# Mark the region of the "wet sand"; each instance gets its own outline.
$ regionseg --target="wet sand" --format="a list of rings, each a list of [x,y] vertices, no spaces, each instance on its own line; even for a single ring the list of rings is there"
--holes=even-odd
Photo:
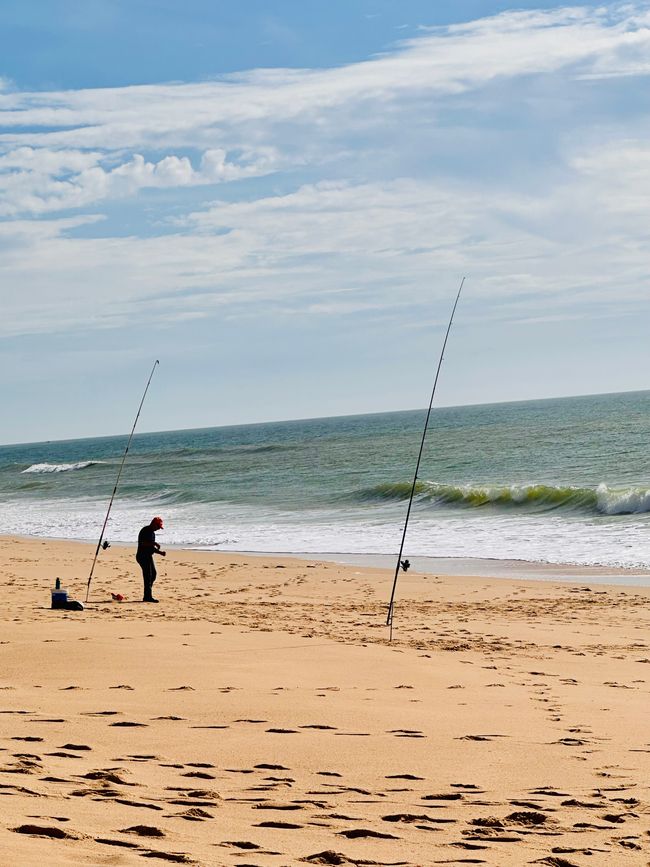
[[[394,864],[583,865],[647,865],[650,861],[650,731],[647,720],[650,685],[650,588],[444,575],[409,572],[400,579],[392,644],[384,623],[393,570],[295,559],[173,550],[159,563],[158,605],[144,605],[133,551],[114,547],[101,554],[85,612],[51,611],[50,590],[57,575],[73,596],[83,601],[94,546],[62,542],[0,538],[0,574],[5,592],[0,640],[0,864],[135,865],[144,861],[207,865]],[[125,594],[125,602],[113,602],[111,593]]]

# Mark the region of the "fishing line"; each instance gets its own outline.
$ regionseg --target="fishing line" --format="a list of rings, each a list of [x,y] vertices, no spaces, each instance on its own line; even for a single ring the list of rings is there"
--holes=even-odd
[[[104,522],[102,528],[87,582],[87,589],[86,602],[88,602],[91,582],[99,553],[115,496],[131,443],[144,401],[156,368],[160,360],[156,360],[153,366],[142,397],[122,459]],[[104,549],[109,547],[108,542],[104,542]]]
[[[460,284],[451,313],[439,358],[430,400],[426,416],[412,485],[407,510],[395,572],[391,595],[387,613],[386,625],[390,627],[390,633],[389,640],[392,641],[393,629],[394,601],[400,569],[406,572],[410,566],[410,562],[402,559],[408,524],[417,483],[419,470],[435,394],[447,342],[451,329],[455,313],[466,278],[463,277]]]

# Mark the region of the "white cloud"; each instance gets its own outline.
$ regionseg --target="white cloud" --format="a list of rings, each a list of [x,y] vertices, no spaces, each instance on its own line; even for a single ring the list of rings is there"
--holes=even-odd
[[[609,309],[613,300],[634,309],[645,303],[643,287],[648,279],[646,209],[650,155],[640,144],[628,145],[618,153],[611,148],[575,154],[573,180],[550,188],[536,198],[505,191],[497,204],[482,186],[407,179],[362,184],[330,183],[307,184],[291,194],[270,196],[243,202],[218,202],[185,218],[173,234],[151,238],[77,238],[67,236],[82,220],[6,223],[0,233],[4,253],[0,261],[0,283],[13,289],[4,311],[1,334],[123,326],[146,310],[148,324],[197,319],[219,312],[219,316],[258,318],[366,314],[399,316],[402,323],[418,325],[421,308],[467,273],[476,317],[531,321],[549,321],[548,303],[552,303],[552,318],[575,319],[577,309]],[[26,297],[30,305],[29,318],[24,315]],[[639,177],[646,185],[634,191]]]
[[[393,52],[339,68],[319,70],[258,69],[200,84],[172,84],[43,93],[0,91],[1,125],[5,131],[0,137],[0,215],[36,214],[88,206],[106,199],[135,195],[140,189],[199,186],[261,176],[291,167],[320,166],[349,150],[352,136],[365,136],[374,150],[381,149],[381,138],[437,112],[460,94],[487,87],[489,82],[560,73],[578,77],[617,75],[650,67],[650,16],[645,5],[627,4],[608,11],[606,7],[506,13],[462,25],[436,29],[400,43]]]
[[[364,62],[328,70],[256,70],[198,84],[173,84],[44,93],[0,92],[4,134],[0,136],[0,168],[12,153],[22,159],[25,174],[4,186],[4,214],[83,206],[106,197],[128,195],[148,186],[182,186],[228,181],[270,173],[289,166],[316,165],[328,160],[333,150],[346,150],[353,135],[371,135],[376,142],[387,130],[430,112],[433,116],[450,99],[497,81],[559,73],[577,76],[621,74],[621,70],[640,70],[650,63],[650,27],[648,17],[638,6],[624,5],[615,16],[603,9],[572,8],[543,12],[510,12],[460,26],[437,29],[401,43],[394,51]],[[192,165],[183,150],[193,150]],[[51,189],[43,180],[49,176],[54,183]]]
[[[457,94],[481,87],[494,80],[566,71],[577,76],[617,69],[631,51],[634,64],[650,61],[650,25],[637,6],[625,5],[613,17],[604,7],[534,12],[510,12],[462,26],[440,29],[401,43],[396,51],[362,62],[328,70],[256,70],[198,84],[154,85],[47,93],[0,93],[5,143],[46,146],[121,149],[125,148],[211,146],[244,147],[252,127],[267,140],[279,123],[312,126],[318,122],[336,123],[336,113],[345,108],[347,120],[355,121],[362,128],[373,108],[385,111],[393,101],[429,99]]]
[[[650,63],[650,18],[646,4],[509,13],[467,24],[428,31],[369,61],[327,70],[256,70],[210,82],[48,93],[0,92],[4,136],[0,136],[0,213],[13,220],[0,225],[0,282],[9,289],[0,334],[121,326],[145,308],[151,322],[191,321],[218,312],[227,316],[321,316],[389,313],[419,322],[412,309],[468,273],[476,303],[499,302],[502,316],[540,321],[549,296],[565,318],[576,315],[570,305],[607,305],[613,292],[634,306],[647,271],[646,203],[650,192],[650,157],[640,129],[647,121],[613,116],[606,125],[593,130],[589,118],[573,120],[582,104],[562,101],[573,79],[628,74]],[[25,219],[68,209],[98,209],[101,201],[132,198],[142,189],[191,189],[275,174],[278,187],[246,192],[246,200],[216,201],[209,207],[183,205],[190,212],[170,223],[154,211],[152,219],[165,225],[163,237],[75,237],[74,230],[98,215],[72,220]],[[539,101],[549,113],[525,134],[536,141],[521,155],[513,128],[527,110],[533,118]],[[515,119],[502,120],[501,87],[518,85]],[[495,152],[492,162],[476,165],[491,145]],[[534,150],[548,136],[548,155]],[[522,175],[510,164],[525,158]]]
[[[27,170],[49,175],[57,175],[65,171],[77,172],[97,164],[101,157],[101,153],[68,149],[53,150],[44,148],[36,148],[28,146],[23,146],[7,151],[0,155],[0,172],[11,170]]]
[[[281,164],[271,148],[260,149],[259,154],[250,150],[237,161],[229,160],[225,149],[208,149],[201,155],[198,169],[194,167],[189,157],[170,154],[157,161],[147,160],[142,154],[136,153],[130,159],[108,168],[101,165],[103,155],[97,152],[44,148],[22,146],[0,156],[0,216],[10,216],[25,213],[39,214],[86,206],[107,199],[128,197],[145,188],[173,188],[205,185],[264,175],[273,171]]]

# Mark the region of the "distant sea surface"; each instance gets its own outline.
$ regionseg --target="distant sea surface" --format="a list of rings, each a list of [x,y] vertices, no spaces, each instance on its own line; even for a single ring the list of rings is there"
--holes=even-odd
[[[529,402],[433,409],[404,554],[449,558],[486,558],[590,566],[650,568],[650,391]],[[166,530],[159,536],[166,544],[233,551],[299,553],[395,554],[398,550],[424,419],[423,410],[135,435],[106,534],[111,542],[133,543],[139,528],[157,514],[164,516]],[[127,439],[123,436],[0,447],[0,533],[97,541]]]

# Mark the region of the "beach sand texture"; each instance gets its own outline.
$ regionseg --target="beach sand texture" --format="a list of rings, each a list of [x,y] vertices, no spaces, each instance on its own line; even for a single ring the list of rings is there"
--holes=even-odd
[[[4,592],[0,645],[0,865],[140,865],[147,862],[207,865],[341,865],[538,864],[554,867],[650,864],[650,589],[409,574],[400,579],[392,645],[384,621],[392,575],[386,571],[291,559],[173,550],[159,564],[158,605],[144,605],[133,551],[114,547],[101,554],[88,608],[82,613],[51,611],[49,594],[57,575],[73,596],[82,599],[94,547],[83,544],[0,538],[0,571]],[[127,595],[125,603],[112,602],[111,592]]]

